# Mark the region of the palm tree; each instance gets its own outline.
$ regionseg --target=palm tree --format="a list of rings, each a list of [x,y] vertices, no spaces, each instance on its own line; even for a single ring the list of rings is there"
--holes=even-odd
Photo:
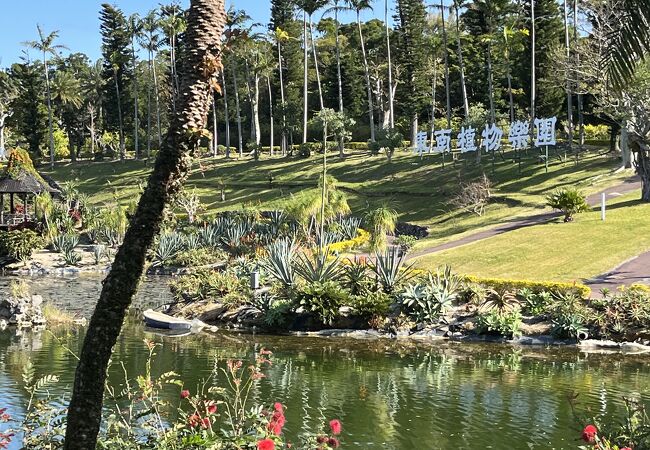
[[[283,72],[282,43],[290,39],[289,34],[279,28],[274,32],[274,39],[277,45],[278,57],[278,68],[280,91],[281,97],[282,119],[281,148],[283,156],[287,154],[287,136],[286,132],[287,128],[286,117],[286,109],[285,90]]]
[[[140,156],[139,145],[139,112],[138,99],[139,95],[138,84],[137,58],[136,54],[135,43],[136,39],[143,33],[143,22],[137,13],[130,16],[128,20],[128,30],[131,40],[131,51],[134,82],[134,137],[135,157],[137,160]]]
[[[388,88],[389,110],[389,125],[391,129],[393,129],[395,120],[394,113],[393,82],[393,73],[391,53],[390,40],[390,29],[388,19],[389,19],[388,12],[388,0],[385,0],[385,27],[386,33],[387,51],[388,73]]]
[[[366,84],[369,113],[370,135],[370,139],[373,143],[376,139],[375,133],[374,112],[373,97],[370,73],[364,38],[362,28],[360,15],[362,11],[368,10],[372,10],[371,4],[372,0],[348,0],[348,5],[356,14],[356,20],[360,41],[364,67],[364,72]]]
[[[341,69],[340,41],[339,30],[340,26],[338,18],[339,13],[347,9],[341,5],[341,0],[329,0],[329,2],[332,6],[325,11],[325,14],[334,13],[335,32],[335,51],[337,70],[337,84],[338,90],[339,112],[343,115],[344,109]],[[338,141],[339,151],[339,156],[344,157],[344,142],[342,136]]]
[[[123,160],[125,159],[125,141],[121,100],[118,76],[119,68],[119,63],[120,55],[116,53],[112,53],[110,57],[110,61],[113,71],[113,78],[115,86],[117,103],[118,115],[119,133],[120,159]]]
[[[103,59],[98,59],[94,64],[90,66],[89,70],[83,80],[83,96],[87,99],[88,103],[87,107],[90,121],[88,128],[90,134],[91,146],[91,152],[95,154],[95,147],[97,139],[96,121],[101,123],[102,113],[102,109],[104,90],[103,65]]]
[[[71,72],[64,70],[58,70],[51,83],[51,90],[53,103],[57,106],[60,118],[63,114],[63,109],[67,106],[72,107],[75,112],[82,106],[83,102],[80,80],[75,77]],[[66,129],[69,138],[70,154],[71,161],[75,163],[76,157],[76,153],[73,147],[72,129]]]
[[[64,450],[86,450],[96,448],[101,419],[108,363],[144,269],[146,254],[160,228],[166,205],[180,190],[191,169],[191,155],[200,143],[201,133],[187,131],[205,129],[210,102],[210,85],[218,74],[221,41],[226,19],[224,0],[191,0],[188,18],[188,27],[184,40],[187,50],[181,81],[179,100],[179,109],[183,113],[173,115],[165,142],[159,153],[153,170],[125,236],[124,242],[118,251],[110,272],[104,281],[100,297],[87,329],[76,372],[73,393],[69,405]]]
[[[148,83],[147,94],[147,157],[150,158],[151,148],[151,117],[152,113],[151,84],[153,84],[154,89],[157,125],[158,143],[160,148],[162,145],[162,137],[159,90],[156,67],[156,53],[162,44],[159,32],[159,23],[156,11],[152,9],[142,21],[142,32],[138,37],[140,45],[148,52],[148,63],[150,79],[154,83]]]
[[[462,50],[460,26],[459,9],[463,0],[454,0],[453,5],[455,13],[456,40],[457,42],[457,50],[460,74],[461,90],[465,122],[469,117],[469,107],[467,91],[464,70],[464,66]],[[476,153],[480,156],[480,151]]]
[[[564,14],[565,51],[566,57],[566,65],[565,69],[567,101],[567,132],[568,136],[567,138],[569,153],[572,153],[573,141],[573,116],[572,93],[572,86],[569,65],[570,63],[571,49],[569,33],[568,12],[568,0],[564,0],[563,4]],[[566,159],[566,151],[565,153],[565,161]],[[577,153],[576,155],[576,163],[577,161]]]
[[[225,130],[226,137],[225,135],[226,143],[225,141],[226,148],[226,152],[225,157],[230,158],[231,135],[230,134],[230,122],[228,102],[227,85],[225,73],[225,65],[221,73],[221,78],[222,90],[224,101]]]
[[[54,31],[48,34],[44,32],[40,25],[37,26],[39,37],[38,41],[28,41],[24,45],[37,50],[42,53],[46,85],[46,95],[48,114],[48,126],[49,140],[50,160],[51,168],[54,167],[55,154],[53,130],[53,124],[50,83],[48,61],[48,56],[57,56],[57,50],[67,49],[66,46],[59,44],[53,44],[58,37],[59,31]]]
[[[303,11],[303,26],[304,38],[303,43],[304,47],[304,88],[303,133],[303,143],[307,143],[307,131],[308,109],[307,95],[308,77],[308,55],[309,41],[311,41],[311,49],[313,56],[319,94],[320,108],[323,109],[324,105],[316,48],[313,31],[313,14],[327,4],[327,0],[296,0],[295,2],[299,9]]]
[[[238,78],[238,67],[237,60],[242,52],[245,42],[248,38],[250,27],[244,27],[245,24],[251,20],[250,16],[243,10],[236,10],[232,7],[228,10],[227,17],[227,29],[225,33],[227,40],[227,49],[230,57],[232,69],[232,79],[235,98],[236,117],[238,133],[238,146],[239,158],[243,157],[243,143],[242,124],[241,109]]]
[[[632,79],[639,61],[650,52],[650,28],[648,24],[650,20],[650,8],[648,8],[647,0],[622,0],[619,9],[619,19],[616,27],[609,36],[608,48],[603,62],[607,70],[609,79],[616,89],[620,88],[627,82]]]
[[[160,10],[160,24],[168,39],[170,50],[170,63],[171,73],[172,95],[172,109],[176,112],[176,103],[178,99],[179,85],[179,79],[177,67],[177,47],[178,35],[184,32],[186,28],[186,24],[184,16],[184,8],[175,0],[170,5],[161,5]]]

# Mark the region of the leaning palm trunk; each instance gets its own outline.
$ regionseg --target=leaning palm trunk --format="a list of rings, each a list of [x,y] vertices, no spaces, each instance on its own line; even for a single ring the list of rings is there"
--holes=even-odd
[[[103,283],[102,292],[90,322],[84,341],[75,377],[74,389],[69,407],[65,445],[65,450],[86,450],[95,448],[100,425],[107,368],[112,351],[120,332],[126,314],[143,273],[146,253],[159,229],[163,216],[163,210],[173,196],[177,194],[188,174],[191,166],[191,153],[197,149],[201,135],[207,123],[207,116],[210,105],[210,84],[219,69],[220,45],[226,17],[224,0],[191,0],[188,18],[188,27],[185,35],[187,51],[182,70],[183,74],[178,113],[173,116],[165,142],[158,155],[154,169],[125,236],[124,242],[118,251],[110,272]]]
[[[373,96],[368,62],[363,34],[361,25],[360,14],[357,10],[357,24],[361,46],[364,66],[364,72],[367,90],[369,113],[370,135],[370,139],[373,143],[375,140],[375,130],[374,115]]]

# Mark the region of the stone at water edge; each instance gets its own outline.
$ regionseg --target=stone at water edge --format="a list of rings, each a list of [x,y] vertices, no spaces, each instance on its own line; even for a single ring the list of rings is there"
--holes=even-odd
[[[11,325],[15,325],[19,328],[29,328],[36,326],[44,325],[46,321],[42,311],[43,298],[38,295],[27,296],[29,297],[16,298],[10,297],[0,300],[0,320],[4,320]]]

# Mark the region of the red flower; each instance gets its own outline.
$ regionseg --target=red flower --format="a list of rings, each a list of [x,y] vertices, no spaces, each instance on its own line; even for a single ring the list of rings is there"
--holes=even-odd
[[[188,425],[193,428],[199,425],[202,421],[201,417],[197,414],[194,414],[188,417]]]
[[[331,430],[334,435],[338,435],[341,433],[342,425],[341,427],[341,423],[338,419],[334,419],[329,422],[329,423]]]
[[[620,448],[620,450],[633,450],[629,447],[622,447],[624,448]]]
[[[190,391],[188,390],[182,390],[180,394],[180,398],[182,399],[186,399],[186,398],[190,397]]]
[[[284,413],[283,412],[283,405],[281,403],[277,402],[274,404],[274,408],[276,412]]]
[[[582,440],[588,443],[593,443],[595,442],[595,438],[598,431],[596,427],[595,426],[590,424],[585,427],[582,432]]]
[[[211,423],[209,417],[208,419],[207,417],[202,419],[201,424],[202,428],[206,429],[210,428]]]
[[[329,438],[328,436],[318,436],[316,440],[318,441],[316,442],[320,444],[328,442]]]
[[[206,412],[209,414],[215,414],[217,411],[217,406],[213,401],[210,401],[206,402]]]
[[[332,437],[328,439],[328,445],[333,448],[338,448],[340,445],[340,443],[338,439]]]
[[[263,440],[257,442],[257,449],[260,450],[275,450],[275,444],[273,440],[269,439],[263,439]]]

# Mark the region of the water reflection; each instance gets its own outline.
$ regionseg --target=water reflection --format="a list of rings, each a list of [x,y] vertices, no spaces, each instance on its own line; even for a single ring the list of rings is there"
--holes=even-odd
[[[147,353],[142,341],[145,336],[163,344],[154,368],[159,374],[172,370],[179,372],[186,385],[192,390],[210,375],[215,362],[233,358],[249,358],[262,347],[273,349],[274,364],[268,371],[268,376],[252,394],[259,402],[281,401],[287,405],[287,433],[291,436],[316,427],[326,419],[337,417],[344,422],[345,448],[420,449],[458,448],[463,449],[575,449],[577,432],[567,398],[577,392],[582,405],[591,407],[594,412],[613,412],[623,396],[634,392],[647,396],[650,385],[650,370],[645,363],[647,357],[586,355],[574,351],[518,349],[507,347],[458,344],[431,344],[383,341],[348,341],[336,339],[302,338],[224,334],[215,336],[201,335],[177,339],[156,337],[145,332],[138,322],[128,322],[116,346],[109,378],[114,385],[123,382],[121,362],[132,375],[142,371]],[[70,352],[79,352],[84,329],[74,327],[46,332],[26,333],[18,337],[7,332],[0,333],[0,389],[2,406],[9,406],[13,414],[19,414],[27,399],[20,379],[23,366],[31,359],[39,375],[56,374],[62,379],[52,391],[55,396],[66,396],[72,383],[76,361]],[[78,281],[47,286],[63,286],[66,292],[57,292],[58,297],[72,305],[81,298],[91,301],[90,281]],[[141,301],[159,301],[165,290],[151,283]],[[171,389],[164,394],[172,401],[177,401],[178,391]],[[218,384],[224,381],[218,377],[213,382]]]

